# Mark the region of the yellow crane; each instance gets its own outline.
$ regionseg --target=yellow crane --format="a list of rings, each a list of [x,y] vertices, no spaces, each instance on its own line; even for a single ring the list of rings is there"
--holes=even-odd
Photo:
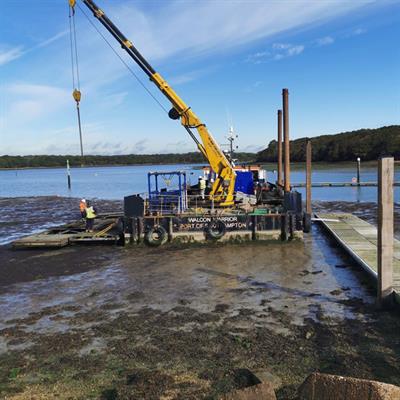
[[[168,84],[164,78],[157,72],[153,68],[132,43],[124,35],[106,15],[92,0],[81,0],[92,12],[101,23],[120,44],[127,53],[133,59],[171,103],[172,107],[168,114],[171,119],[180,119],[181,123],[186,130],[195,142],[198,148],[207,160],[211,168],[216,174],[216,179],[212,187],[209,197],[221,206],[232,206],[234,203],[234,194],[236,174],[234,170],[234,165],[225,155],[216,141],[208,130],[206,126],[193,111]],[[69,0],[69,5],[73,10],[76,4],[76,0]],[[200,138],[200,141],[192,130],[196,129]]]

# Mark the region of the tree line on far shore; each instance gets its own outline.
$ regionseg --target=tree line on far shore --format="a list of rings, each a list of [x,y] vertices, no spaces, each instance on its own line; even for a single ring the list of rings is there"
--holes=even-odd
[[[84,166],[106,166],[117,165],[166,164],[184,164],[207,163],[200,152],[191,152],[189,153],[153,154],[145,154],[113,155],[109,156],[103,155],[86,155],[83,159],[79,156],[75,155],[39,155],[13,156],[5,155],[0,157],[0,168],[28,168],[51,167],[65,167],[68,160],[71,167],[81,166],[83,161]],[[241,153],[239,152],[234,154],[241,162],[255,160],[255,153]]]
[[[310,138],[312,146],[312,157],[313,161],[324,161],[328,162],[347,161],[355,160],[358,157],[365,161],[376,160],[381,156],[386,155],[391,155],[396,159],[400,159],[400,125],[393,125],[374,129],[364,129],[332,135],[325,135]],[[298,162],[305,161],[307,138],[300,138],[290,142],[290,155],[291,161]],[[256,162],[276,162],[277,158],[277,141],[273,140],[269,144],[267,148],[257,153]]]
[[[364,161],[376,160],[383,155],[390,155],[400,160],[400,124],[373,129],[364,129],[332,135],[324,135],[311,138],[313,161],[335,162],[340,161],[351,161],[359,157]],[[149,154],[109,155],[86,155],[83,160],[83,166],[96,166],[157,164],[184,164],[207,163],[200,152],[190,152],[188,153]],[[82,160],[80,156],[74,155],[38,155],[16,156],[2,155],[0,159],[0,169],[11,168],[65,167],[68,159],[71,167],[82,166]],[[241,162],[277,162],[277,140],[272,140],[267,148],[257,153],[238,152],[233,156]],[[300,138],[290,142],[290,157],[292,162],[301,162],[305,160],[307,138]]]

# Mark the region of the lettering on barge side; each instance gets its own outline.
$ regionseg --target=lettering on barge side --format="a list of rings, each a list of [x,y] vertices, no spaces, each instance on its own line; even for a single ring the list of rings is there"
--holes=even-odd
[[[228,230],[246,229],[247,225],[246,220],[240,222],[237,216],[224,216],[216,217],[201,216],[197,217],[188,217],[186,222],[186,218],[183,220],[178,229],[182,231],[193,230],[204,230],[212,220],[218,220],[223,222]]]

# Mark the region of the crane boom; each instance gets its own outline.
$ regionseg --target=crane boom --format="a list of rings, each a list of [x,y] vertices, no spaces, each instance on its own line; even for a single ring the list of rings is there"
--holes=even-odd
[[[128,54],[139,66],[146,74],[149,78],[171,103],[172,107],[169,113],[170,118],[175,119],[180,119],[181,123],[195,142],[200,151],[208,161],[210,166],[217,176],[209,196],[221,206],[230,206],[234,204],[234,192],[236,175],[234,167],[222,151],[217,143],[205,125],[192,110],[157,72],[153,68],[136,48],[95,3],[91,0],[82,0],[85,5],[92,11],[94,15],[101,23],[120,44]],[[201,141],[197,138],[191,129],[196,129],[200,137]],[[72,8],[77,0],[69,0]]]

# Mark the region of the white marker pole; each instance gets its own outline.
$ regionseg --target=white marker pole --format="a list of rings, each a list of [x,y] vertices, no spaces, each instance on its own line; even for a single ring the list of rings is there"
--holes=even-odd
[[[71,187],[71,181],[70,168],[69,161],[67,158],[67,176],[68,188],[70,191]]]

